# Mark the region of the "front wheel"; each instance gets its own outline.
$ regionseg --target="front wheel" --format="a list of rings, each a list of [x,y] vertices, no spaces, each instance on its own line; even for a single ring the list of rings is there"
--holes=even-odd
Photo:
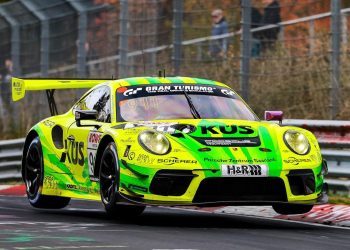
[[[308,213],[313,207],[313,205],[297,204],[273,204],[272,206],[275,212],[285,215],[294,214],[301,214]]]
[[[53,196],[42,195],[42,190],[44,175],[44,167],[43,160],[42,149],[39,137],[35,137],[32,141],[29,146],[28,150],[25,155],[23,178],[25,183],[27,196],[30,204],[34,207],[39,208],[54,209],[58,209],[63,208],[69,204],[70,198]]]
[[[102,155],[101,159],[99,175],[100,183],[100,191],[101,199],[106,211],[110,216],[117,217],[128,217],[140,215],[144,210],[146,206],[125,205],[117,204],[118,200],[118,194],[120,173],[119,168],[116,146],[114,142],[110,142],[107,146]]]

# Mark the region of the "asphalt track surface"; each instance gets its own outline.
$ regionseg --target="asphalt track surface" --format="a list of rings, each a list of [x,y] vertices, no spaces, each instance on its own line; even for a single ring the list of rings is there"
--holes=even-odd
[[[210,250],[229,249],[291,249],[296,250],[309,249],[325,249],[329,250],[350,249],[350,230],[295,222],[240,216],[215,214],[174,209],[151,207],[146,209],[143,215],[131,220],[109,219],[100,204],[96,202],[74,201],[65,209],[59,210],[41,210],[31,208],[25,197],[18,197],[0,196],[0,250],[11,249],[29,250],[38,249],[186,249],[206,249]]]

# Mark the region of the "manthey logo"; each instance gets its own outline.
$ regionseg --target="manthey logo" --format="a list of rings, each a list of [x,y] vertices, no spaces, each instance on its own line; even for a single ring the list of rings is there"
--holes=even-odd
[[[210,134],[221,134],[219,133],[231,135],[237,133],[245,135],[253,134],[254,132],[254,130],[250,127],[252,126],[243,126],[231,125],[227,125],[225,126],[222,125],[218,126],[199,126],[203,135]]]
[[[135,89],[129,89],[124,92],[123,95],[127,97],[133,95],[137,94],[139,90],[140,91],[143,89],[141,88],[137,88]]]

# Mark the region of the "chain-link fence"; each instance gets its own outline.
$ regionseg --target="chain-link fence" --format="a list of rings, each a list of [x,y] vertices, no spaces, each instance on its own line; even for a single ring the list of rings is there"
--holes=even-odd
[[[0,67],[2,80],[1,89],[0,116],[2,121],[6,121],[1,128],[10,127],[18,131],[23,131],[36,121],[48,115],[43,95],[33,94],[17,107],[17,111],[12,110],[14,106],[9,99],[9,86],[6,80],[11,75],[33,77],[66,77],[115,78],[145,75],[157,75],[158,70],[165,69],[167,75],[184,75],[214,79],[228,84],[245,97],[260,117],[265,109],[282,109],[288,118],[346,119],[350,116],[349,79],[349,28],[350,2],[343,0],[302,0],[298,1],[278,0],[221,0],[215,1],[193,0],[13,0],[0,6]],[[68,91],[57,95],[60,111],[66,111],[82,92]],[[7,116],[14,117],[13,122]],[[7,126],[14,122],[15,126]]]

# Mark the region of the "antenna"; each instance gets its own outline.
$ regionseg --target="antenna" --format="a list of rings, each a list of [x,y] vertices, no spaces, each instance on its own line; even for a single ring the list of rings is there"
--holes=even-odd
[[[165,69],[161,70],[159,70],[158,73],[158,77],[164,77],[165,78],[166,77],[165,73]]]

